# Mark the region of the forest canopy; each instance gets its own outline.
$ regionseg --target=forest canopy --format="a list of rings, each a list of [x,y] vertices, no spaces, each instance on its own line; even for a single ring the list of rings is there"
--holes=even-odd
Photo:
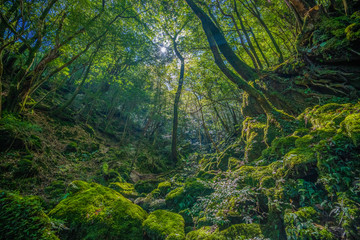
[[[50,0],[2,0],[0,11],[0,177],[0,239],[275,239],[357,239],[360,235],[359,123],[360,65],[360,2],[356,0]]]

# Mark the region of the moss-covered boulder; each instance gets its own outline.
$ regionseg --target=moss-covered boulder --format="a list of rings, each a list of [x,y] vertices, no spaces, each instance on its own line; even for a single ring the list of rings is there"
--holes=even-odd
[[[180,240],[185,239],[184,225],[184,220],[182,216],[178,214],[164,210],[156,210],[149,215],[147,219],[143,223],[143,228],[146,234],[150,239],[155,240]]]
[[[0,191],[0,239],[28,239],[51,240],[57,240],[58,238],[51,230],[51,222],[48,216],[42,210],[39,199],[36,197],[22,197],[22,196],[4,191]]]
[[[80,181],[76,181],[71,184],[72,194],[61,202],[48,214],[52,217],[63,220],[70,231],[63,231],[61,234],[62,239],[113,239],[117,238],[126,239],[141,239],[142,233],[141,224],[147,218],[147,213],[140,207],[134,204],[119,193],[114,190],[95,183],[88,183]]]

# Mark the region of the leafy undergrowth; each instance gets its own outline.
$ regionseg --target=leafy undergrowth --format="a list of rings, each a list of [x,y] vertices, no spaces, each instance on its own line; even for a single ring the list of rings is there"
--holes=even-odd
[[[73,237],[91,239],[99,238],[108,239],[140,239],[144,238],[158,239],[357,239],[360,234],[360,161],[360,104],[338,104],[332,103],[307,109],[297,118],[300,126],[288,136],[274,137],[268,147],[260,140],[265,138],[266,125],[258,123],[256,119],[248,120],[242,138],[219,154],[205,155],[201,160],[196,154],[184,161],[182,171],[174,171],[166,176],[132,182],[128,172],[119,170],[122,164],[131,164],[131,161],[117,163],[104,159],[117,156],[112,148],[78,126],[49,127],[49,120],[43,122],[48,124],[13,124],[18,142],[26,146],[26,156],[21,148],[3,152],[1,169],[3,178],[2,187],[9,189],[24,189],[23,193],[32,186],[46,185],[42,194],[38,187],[37,195],[44,194],[54,204],[43,204],[51,219],[42,212],[40,205],[35,208],[18,195],[3,194],[1,205],[7,215],[15,207],[8,202],[18,200],[17,209],[10,219],[20,218],[25,222],[30,217],[15,213],[23,209],[33,212],[42,225],[32,230],[36,234],[53,236],[54,232],[63,240]],[[61,134],[64,142],[46,143],[45,138]],[[57,163],[54,167],[41,165],[45,155]],[[37,136],[40,144],[29,144],[32,135]],[[48,177],[53,181],[49,183],[39,181]],[[84,143],[100,143],[94,148]],[[123,147],[124,155],[133,150]],[[75,179],[86,180],[66,184]],[[259,153],[258,142],[264,150]],[[22,134],[24,128],[29,129],[26,134]],[[80,141],[81,137],[93,140]],[[75,171],[76,168],[83,168],[83,171]],[[35,221],[31,214],[29,221]],[[4,229],[10,226],[5,224]]]

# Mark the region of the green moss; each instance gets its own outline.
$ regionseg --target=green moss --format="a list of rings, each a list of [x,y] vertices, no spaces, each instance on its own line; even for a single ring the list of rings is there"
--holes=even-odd
[[[298,119],[304,119],[308,123],[312,124],[313,129],[332,129],[334,130],[338,128],[340,123],[355,109],[357,108],[356,105],[346,104],[329,103],[325,105],[307,109],[304,113],[299,116]]]
[[[243,121],[242,137],[245,143],[245,161],[250,162],[258,158],[261,154],[262,150],[266,148],[266,140],[272,141],[272,139],[267,139],[266,132],[266,124],[260,122],[255,119],[248,117]]]
[[[48,216],[42,210],[39,200],[35,197],[24,197],[11,193],[3,191],[0,191],[0,239],[29,239],[54,240],[58,239],[51,230],[51,222]]]
[[[117,182],[113,183],[110,183],[109,187],[113,189],[118,192],[124,196],[128,198],[135,198],[139,195],[138,194],[135,190],[134,185],[130,183],[124,183]]]
[[[294,136],[286,136],[288,137],[283,137],[277,138],[273,140],[270,147],[266,149],[262,152],[262,158],[266,160],[270,163],[274,161],[278,160],[286,153],[290,150],[294,148],[295,148],[295,141],[300,137]]]
[[[168,193],[165,198],[166,202],[167,205],[171,206],[179,204],[183,198],[184,194],[184,187],[178,187]]]
[[[209,239],[212,234],[214,233],[214,230],[210,227],[208,225],[197,230],[189,232],[186,236],[186,240],[204,240]]]
[[[283,159],[283,167],[278,173],[284,177],[291,178],[302,178],[313,175],[317,175],[316,168],[317,159],[314,152],[311,149],[307,148],[297,148],[292,150],[285,155]]]
[[[71,194],[74,194],[78,192],[83,191],[91,187],[92,186],[88,183],[83,181],[77,180],[72,182],[68,185],[67,190],[67,192]]]
[[[142,237],[142,230],[140,226],[148,214],[142,208],[134,204],[130,201],[114,190],[95,183],[88,183],[77,181],[71,185],[78,186],[78,190],[68,197],[60,202],[54,209],[50,211],[49,215],[55,218],[63,220],[70,229],[70,231],[62,231],[62,239],[83,239],[96,239],[103,238],[111,239],[115,238],[128,239],[138,239]]]
[[[342,123],[341,121],[341,128],[353,141],[355,146],[358,146],[360,143],[360,113],[355,113],[357,114],[352,114],[346,117]]]
[[[304,147],[308,147],[312,142],[313,144],[313,139],[315,138],[311,135],[306,135],[300,138],[295,141],[295,145],[297,148]]]
[[[213,234],[215,235],[210,239],[225,239],[223,240],[230,239],[246,239],[261,238],[265,237],[262,234],[259,224],[248,224],[242,223],[244,224],[237,224],[233,225],[226,229],[218,233]]]
[[[168,181],[163,182],[159,183],[157,188],[159,189],[161,194],[164,195],[165,195],[170,191],[171,187],[171,183]]]
[[[257,167],[251,166],[243,166],[238,170],[234,174],[243,176],[243,181],[246,185],[255,186],[259,187],[261,184],[264,188],[267,185],[272,185],[273,180],[270,179],[272,178],[276,178],[277,170],[281,165],[281,163],[279,162],[275,162],[267,166],[261,166]]]
[[[149,215],[147,219],[143,223],[143,228],[146,234],[150,239],[157,240],[178,240],[185,239],[184,224],[184,220],[182,216],[178,214],[171,212],[163,210],[156,210]]]

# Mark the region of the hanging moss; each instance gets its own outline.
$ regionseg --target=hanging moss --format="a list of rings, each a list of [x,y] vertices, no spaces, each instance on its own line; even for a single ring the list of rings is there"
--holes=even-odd
[[[51,222],[48,216],[43,212],[38,198],[34,197],[25,197],[12,193],[4,191],[0,191],[0,239],[11,239],[18,240],[16,239],[51,240],[57,240],[58,238],[51,230]]]
[[[70,230],[61,232],[62,239],[71,239],[75,238],[80,239],[111,239],[115,238],[128,239],[140,239],[142,235],[141,223],[145,220],[147,213],[140,207],[134,204],[119,193],[111,189],[95,183],[88,183],[80,181],[72,182],[72,189],[77,189],[70,196],[60,202],[49,214],[52,217],[63,220]]]
[[[150,239],[155,240],[180,240],[185,239],[184,224],[184,220],[182,216],[178,214],[171,212],[163,210],[156,210],[150,214],[148,218],[143,222],[143,227],[146,234]]]

